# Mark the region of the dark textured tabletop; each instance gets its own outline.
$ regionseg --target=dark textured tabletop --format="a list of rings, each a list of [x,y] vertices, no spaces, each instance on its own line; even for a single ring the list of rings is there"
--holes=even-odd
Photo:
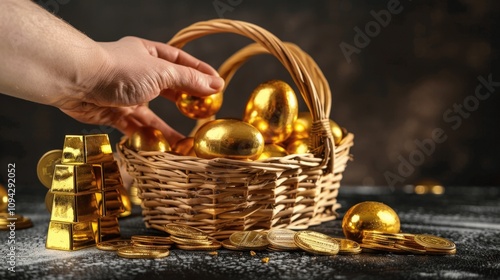
[[[321,256],[312,255],[305,252],[281,252],[259,251],[254,257],[247,252],[219,250],[217,255],[211,255],[207,252],[191,252],[172,249],[169,257],[162,259],[127,259],[118,257],[115,253],[102,251],[94,247],[70,252],[45,249],[45,240],[50,217],[44,206],[44,194],[22,191],[22,186],[17,186],[16,203],[16,212],[32,219],[34,224],[32,228],[15,231],[16,259],[15,273],[8,270],[7,255],[9,251],[7,243],[10,232],[0,231],[1,264],[0,279],[205,279],[408,279],[500,279],[500,187],[447,187],[443,195],[413,193],[411,188],[392,189],[385,187],[341,187],[338,199],[342,206],[339,219],[310,228],[333,236],[342,236],[341,218],[350,206],[362,201],[378,201],[388,204],[399,214],[402,232],[426,233],[448,238],[456,243],[457,251],[455,255],[438,256],[424,255],[372,254]],[[126,238],[138,234],[157,234],[161,232],[145,228],[141,218],[140,207],[135,207],[132,215],[120,220],[122,236]],[[269,257],[268,264],[261,261],[262,257]]]

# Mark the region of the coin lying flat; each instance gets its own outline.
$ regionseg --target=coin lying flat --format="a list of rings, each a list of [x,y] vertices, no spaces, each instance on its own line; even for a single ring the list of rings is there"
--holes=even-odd
[[[121,257],[128,258],[140,258],[144,259],[145,258],[150,259],[163,258],[169,256],[170,252],[168,249],[155,249],[143,248],[132,246],[125,246],[127,247],[122,247],[117,250],[117,254]]]
[[[212,244],[206,245],[187,245],[177,244],[176,247],[183,250],[188,250],[192,251],[196,250],[205,251],[211,251],[220,249],[222,245],[221,244],[220,242],[212,242]]]
[[[423,234],[419,234],[414,236],[414,242],[426,248],[426,249],[445,250],[451,250],[456,249],[456,245],[454,243],[447,239],[440,237],[431,235]]]
[[[37,167],[37,176],[40,181],[46,188],[50,189],[51,187],[52,181],[55,165],[61,163],[62,155],[62,150],[51,150],[44,154],[39,160]]]
[[[300,248],[310,253],[324,255],[334,255],[338,254],[340,247],[339,242],[333,238],[327,235],[317,232],[306,230],[300,231],[295,234],[294,237],[295,244]]]
[[[173,224],[173,223],[164,226],[165,231],[176,237],[181,237],[193,239],[203,239],[207,238],[208,235],[204,232],[203,231],[193,227],[185,225],[179,224]]]
[[[106,251],[116,251],[120,248],[132,245],[130,240],[112,240],[110,241],[105,241],[97,243],[96,246],[98,249]]]

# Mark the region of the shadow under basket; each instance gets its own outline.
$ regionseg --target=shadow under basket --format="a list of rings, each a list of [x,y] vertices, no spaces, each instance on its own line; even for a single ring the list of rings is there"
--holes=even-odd
[[[295,45],[282,42],[264,29],[249,23],[231,20],[219,19],[196,23],[182,30],[173,37],[169,44],[181,48],[188,42],[205,35],[224,32],[240,34],[256,41],[233,55],[218,70],[227,85],[237,68],[253,55],[269,53],[279,59],[291,75],[311,113],[313,126],[310,138],[310,153],[288,155],[283,157],[254,161],[246,161],[221,158],[209,159],[152,151],[135,151],[128,148],[125,139],[117,145],[117,150],[139,190],[138,197],[142,200],[141,207],[146,227],[164,231],[164,226],[171,223],[193,226],[220,240],[225,239],[235,231],[250,230],[264,230],[274,228],[304,229],[338,217],[336,211],[340,206],[336,200],[344,169],[351,156],[349,152],[353,144],[353,135],[347,132],[338,145],[334,144],[328,118],[330,113],[331,95],[328,84],[314,61]],[[199,120],[197,127],[207,120]]]

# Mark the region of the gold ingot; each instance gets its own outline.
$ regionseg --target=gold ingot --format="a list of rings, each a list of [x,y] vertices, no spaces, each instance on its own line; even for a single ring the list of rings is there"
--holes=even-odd
[[[68,164],[58,164],[55,166],[51,189],[52,193],[71,194],[77,194],[94,192],[98,191],[98,188],[95,174],[93,168],[94,167],[90,164],[70,165]]]
[[[187,137],[178,141],[173,145],[172,150],[174,152],[180,155],[189,156],[196,156],[196,154],[194,151],[194,137]]]
[[[277,144],[265,144],[264,149],[260,156],[259,156],[258,160],[262,160],[275,157],[282,157],[288,155],[287,151],[282,147]]]
[[[92,165],[95,173],[97,185],[99,190],[106,190],[115,189],[121,187],[123,187],[123,183],[119,167],[117,161],[112,161],[110,162],[106,162]]]
[[[8,195],[7,190],[1,183],[0,186],[0,212],[7,210],[8,206]]]
[[[309,153],[309,139],[298,139],[291,142],[287,145],[286,150],[289,154],[300,154]]]
[[[166,139],[161,131],[155,128],[148,126],[141,127],[130,136],[127,143],[128,147],[136,151],[152,151],[167,152],[171,150],[169,143]]]
[[[311,114],[308,112],[299,112],[297,120],[293,123],[293,130],[289,138],[293,140],[302,139],[306,139],[310,138],[310,134],[313,122]],[[345,128],[340,127],[336,122],[330,119],[329,121],[330,127],[335,144],[338,145],[341,141],[347,134]]]
[[[210,159],[220,157],[234,159],[255,159],[259,157],[264,148],[264,139],[261,133],[253,126],[245,122],[232,119],[218,119],[207,122],[199,128],[194,137],[194,149],[197,156],[203,158]]]
[[[342,223],[343,232],[346,238],[352,240],[359,242],[363,239],[363,231],[367,230],[370,231],[379,231],[387,233],[398,233],[400,230],[400,220],[396,212],[390,207],[383,203],[371,201],[365,201],[357,204],[351,207],[345,214]]]
[[[124,186],[117,188],[118,192],[119,191],[124,211],[118,215],[120,216],[118,217],[126,217],[131,215],[132,213],[132,203],[128,193]]]
[[[295,94],[292,88],[285,82],[278,80],[272,80],[261,84],[253,91],[247,103],[243,119],[244,121],[249,123],[258,129],[262,134],[266,143],[280,143],[289,137],[292,132],[293,126],[298,114],[298,102]]]
[[[202,119],[207,118],[216,114],[220,109],[222,105],[223,99],[223,95],[221,91],[217,93],[203,97],[193,96],[185,92],[183,92],[177,97],[176,104],[181,113],[190,118],[195,119]]]
[[[51,221],[68,222],[83,222],[92,221],[98,218],[99,214],[98,207],[96,199],[96,194],[93,193],[80,195],[75,195],[59,194],[55,193],[53,201],[51,215]]]
[[[117,217],[99,217],[96,221],[92,222],[92,227],[94,234],[94,238],[96,243],[118,239],[121,237],[120,229]]]
[[[93,134],[91,135],[66,135],[63,148],[63,153],[61,163],[65,164],[70,163],[93,163],[113,161],[112,148],[107,134]]]
[[[95,245],[94,233],[92,227],[91,222],[75,223],[71,223],[54,221],[50,221],[48,229],[46,244],[46,248],[49,249],[65,250],[67,251],[78,250]]]
[[[39,180],[46,188],[50,189],[51,187],[55,166],[57,164],[61,164],[62,154],[62,150],[53,150],[44,154],[39,160],[37,167],[37,175]]]
[[[125,211],[121,198],[121,195],[117,188],[116,189],[108,190],[100,192],[95,194],[98,206],[99,211],[98,212],[100,216],[105,217],[109,217],[113,216],[115,217],[119,215]]]

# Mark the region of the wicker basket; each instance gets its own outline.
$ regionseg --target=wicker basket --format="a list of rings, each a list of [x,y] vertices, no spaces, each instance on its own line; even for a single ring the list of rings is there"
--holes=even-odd
[[[303,229],[337,218],[336,210],[340,207],[336,199],[345,167],[350,158],[349,150],[353,143],[353,135],[349,132],[339,145],[335,148],[329,124],[331,97],[330,89],[324,76],[313,59],[293,44],[283,42],[267,31],[255,25],[239,21],[218,19],[194,24],[182,30],[173,37],[169,44],[181,48],[189,41],[209,34],[220,33],[236,33],[247,37],[257,42],[242,49],[226,60],[219,70],[227,85],[235,72],[246,60],[258,54],[270,53],[280,61],[292,77],[312,115],[313,121],[312,135],[310,141],[310,153],[289,155],[281,158],[272,158],[260,161],[243,161],[220,158],[208,159],[157,152],[136,152],[123,145],[123,141],[117,145],[118,153],[127,165],[127,170],[134,179],[140,191],[138,195],[142,200],[141,206],[146,227],[162,230],[167,223],[178,223],[193,226],[205,231],[213,237],[219,239],[226,238],[235,231],[260,229],[281,228]],[[207,120],[199,120],[194,131]]]

